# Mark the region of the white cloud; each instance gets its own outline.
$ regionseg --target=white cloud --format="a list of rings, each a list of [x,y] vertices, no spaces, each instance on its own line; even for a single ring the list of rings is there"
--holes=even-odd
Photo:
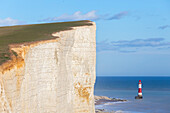
[[[9,17],[8,18],[2,19],[0,19],[0,26],[4,26],[17,25],[23,23],[21,21],[14,19],[13,19]]]
[[[71,15],[67,14],[63,14],[63,15],[57,17],[49,18],[45,19],[45,21],[63,21],[78,20],[95,20],[99,19],[99,17],[96,13],[96,10],[95,12],[94,10],[89,12],[85,14],[81,13],[83,12],[78,11]]]
[[[91,10],[93,11],[90,11],[84,14],[80,11],[78,11],[72,14],[64,14],[60,16],[54,17],[50,17],[40,21],[49,21],[47,22],[54,21],[67,21],[82,20],[94,20],[92,21],[97,20],[118,20],[128,15],[128,12],[126,11],[120,12],[112,16],[109,15],[111,14],[98,15],[95,10]]]

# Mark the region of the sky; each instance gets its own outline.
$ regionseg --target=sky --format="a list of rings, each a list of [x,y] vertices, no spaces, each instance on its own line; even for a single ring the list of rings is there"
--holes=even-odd
[[[52,22],[74,21],[79,20],[91,20],[96,22],[97,28],[96,45],[97,43],[97,59],[96,70],[97,76],[170,76],[170,0],[83,0],[26,0],[1,0],[0,5],[0,26],[8,26],[15,25],[32,24]]]

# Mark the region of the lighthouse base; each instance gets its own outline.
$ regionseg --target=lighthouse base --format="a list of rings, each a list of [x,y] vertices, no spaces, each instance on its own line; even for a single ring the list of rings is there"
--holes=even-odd
[[[135,96],[135,99],[142,99],[144,97],[140,96]]]

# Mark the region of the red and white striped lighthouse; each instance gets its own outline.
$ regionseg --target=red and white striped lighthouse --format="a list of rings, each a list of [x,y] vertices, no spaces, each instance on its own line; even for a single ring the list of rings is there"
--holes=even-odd
[[[142,85],[141,80],[139,80],[138,87],[138,96],[142,97]]]
[[[135,99],[142,99],[143,98],[142,95],[142,85],[141,80],[139,80],[138,87],[138,96],[135,97]]]

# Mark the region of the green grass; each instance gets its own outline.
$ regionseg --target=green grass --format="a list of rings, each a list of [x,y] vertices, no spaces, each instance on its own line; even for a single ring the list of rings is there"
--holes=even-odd
[[[10,59],[9,46],[7,45],[12,44],[27,42],[31,42],[36,41],[45,40],[53,38],[51,34],[55,32],[67,30],[70,30],[72,26],[73,27],[79,26],[92,25],[89,21],[85,20],[86,21],[79,21],[69,22],[51,23],[42,24],[24,25],[16,26],[0,27],[0,64],[1,64]],[[12,52],[16,57],[17,55],[17,54]]]

